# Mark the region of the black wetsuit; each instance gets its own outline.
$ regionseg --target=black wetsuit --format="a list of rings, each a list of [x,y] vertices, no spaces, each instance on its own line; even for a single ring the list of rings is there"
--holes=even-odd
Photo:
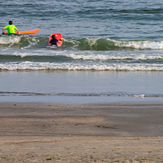
[[[56,45],[57,46],[58,39],[57,41],[57,39],[53,39],[50,41],[51,45]]]

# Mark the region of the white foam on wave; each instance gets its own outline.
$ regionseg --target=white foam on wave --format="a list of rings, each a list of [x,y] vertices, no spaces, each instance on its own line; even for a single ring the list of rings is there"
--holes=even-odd
[[[113,53],[114,52],[109,52],[102,54],[101,55],[98,51],[98,53],[93,53],[95,54],[85,52],[81,53],[77,53],[71,52],[73,53],[56,53],[55,55],[59,56],[63,56],[71,58],[77,60],[95,60],[93,61],[98,60],[103,60],[101,61],[110,60],[158,60],[163,59],[163,54],[161,55],[162,54],[155,55],[157,54],[132,54],[134,53],[127,54],[115,52]]]
[[[32,38],[27,36],[26,38],[29,44],[29,45],[23,47],[20,49],[27,49],[35,45],[39,42],[39,39],[33,38],[35,37]]]
[[[97,40],[101,38],[87,38],[87,40],[89,43],[90,47],[92,47],[92,46],[97,44]]]
[[[38,49],[34,50],[28,49],[18,49],[16,52],[15,49],[11,48],[4,48],[6,49],[1,49],[0,54],[0,55],[4,55],[8,56],[6,55],[17,56],[21,56],[19,57],[23,58],[27,56],[53,56],[55,55],[54,51],[47,51],[47,49]],[[62,52],[57,52],[59,56],[59,54]]]
[[[7,49],[9,50],[6,52],[6,50],[2,50],[0,54],[2,55],[6,55],[6,53],[8,54],[7,55],[19,56],[22,58],[26,57],[27,56],[61,56],[71,58],[75,60],[91,60],[95,61],[102,60],[100,61],[115,60],[163,60],[163,54],[136,54],[138,53],[134,54],[133,52],[129,53],[119,52],[101,52],[101,55],[100,52],[93,52],[95,53],[85,51],[83,52],[77,52],[59,51],[47,51],[46,49],[44,50],[36,50],[31,52],[29,49],[29,51],[27,50],[25,51],[21,49],[21,50],[16,52],[11,49]]]
[[[4,45],[10,44],[19,43],[21,39],[21,37],[17,36],[12,37],[14,36],[3,36],[5,37],[0,37],[0,44],[6,44]]]
[[[17,70],[62,70],[83,71],[91,70],[102,71],[163,71],[163,64],[142,64],[144,63],[136,64],[132,63],[132,64],[94,64],[90,64],[82,63],[84,64],[78,63],[59,63],[41,62],[36,62],[27,61],[23,62],[11,62],[1,63],[0,65],[0,69],[3,70],[8,70],[12,71]]]
[[[116,46],[123,47],[131,48],[140,49],[147,49],[158,50],[162,50],[163,48],[163,41],[159,42],[155,41],[122,41],[112,40],[114,41]]]
[[[110,46],[124,47],[128,48],[141,49],[145,49],[158,50],[162,50],[163,48],[163,41],[157,42],[159,41],[143,40],[132,40],[134,41],[126,40],[128,41],[120,40],[114,40],[109,38],[105,38],[106,42],[107,40],[106,44],[108,44]],[[105,39],[104,38],[99,38],[101,37],[97,38],[86,38],[88,45],[91,47],[98,45],[97,41],[100,39]],[[77,44],[77,42],[74,42],[74,44]],[[110,43],[113,42],[113,45]]]
[[[152,60],[150,61],[159,60],[163,60],[163,54],[160,50],[160,52],[154,52],[150,51],[146,52],[137,52],[129,51],[131,52],[125,51],[84,51],[75,51],[59,50],[55,50],[39,49],[35,50],[27,49],[18,49],[16,52],[15,49],[9,48],[5,48],[0,51],[0,55],[6,55],[19,56],[22,58],[26,57],[27,56],[46,56],[44,57],[52,56],[50,57],[60,56],[70,58],[75,60],[96,61],[118,60]]]

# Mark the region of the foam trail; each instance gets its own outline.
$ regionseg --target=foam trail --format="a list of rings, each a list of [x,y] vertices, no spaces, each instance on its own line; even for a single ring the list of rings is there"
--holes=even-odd
[[[84,64],[70,63],[58,63],[40,62],[36,62],[26,61],[24,62],[15,62],[1,63],[0,65],[0,69],[3,70],[7,70],[11,71],[20,70],[58,70],[77,71],[85,70],[86,71],[94,70],[99,71],[163,71],[163,64],[123,64],[90,64],[82,63]]]

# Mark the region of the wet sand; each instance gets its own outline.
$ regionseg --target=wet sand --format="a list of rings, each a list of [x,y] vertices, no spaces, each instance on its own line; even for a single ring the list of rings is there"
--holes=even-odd
[[[40,162],[38,163],[47,162],[163,162],[163,103],[146,103],[106,103],[72,105],[36,103],[6,103],[0,102],[0,162],[6,163],[11,162]]]

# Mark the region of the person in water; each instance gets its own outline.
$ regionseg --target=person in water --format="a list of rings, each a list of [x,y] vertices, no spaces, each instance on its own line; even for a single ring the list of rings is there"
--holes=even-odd
[[[8,35],[14,35],[15,33],[15,29],[18,33],[19,35],[20,33],[16,26],[12,24],[14,23],[11,21],[9,21],[9,25],[5,26],[2,30],[4,35],[5,29],[7,29],[8,33]]]
[[[51,46],[57,46],[57,43],[62,41],[63,39],[62,38],[59,40],[57,40],[55,35],[52,35],[52,39],[50,41]]]

